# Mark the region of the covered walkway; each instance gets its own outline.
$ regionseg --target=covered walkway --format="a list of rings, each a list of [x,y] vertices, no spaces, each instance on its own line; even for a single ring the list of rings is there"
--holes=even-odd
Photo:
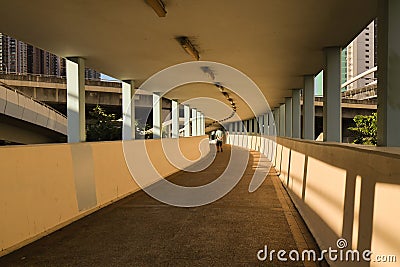
[[[392,205],[400,202],[400,75],[400,37],[400,2],[396,0],[255,1],[160,1],[65,1],[56,5],[51,0],[33,1],[4,1],[3,21],[19,21],[0,24],[0,31],[27,43],[44,49],[66,59],[67,101],[67,144],[6,147],[0,149],[0,257],[0,265],[57,266],[112,265],[157,266],[258,265],[257,252],[266,245],[272,251],[308,248],[310,238],[285,192],[295,204],[322,251],[338,248],[343,252],[373,254],[362,262],[324,257],[331,266],[394,266],[400,254],[400,205]],[[247,170],[243,178],[230,194],[214,203],[196,208],[180,208],[163,205],[149,198],[136,183],[139,178],[146,186],[166,177],[179,184],[202,185],[226,169],[228,150],[224,151],[207,171],[192,173],[179,172],[207,155],[209,148],[207,134],[221,127],[225,128],[228,143],[267,155],[279,174],[274,171],[253,194],[248,192],[252,171],[264,170],[269,162],[253,151]],[[352,39],[374,19],[379,20],[378,41],[378,92],[377,147],[342,144],[342,105],[341,100],[342,52]],[[122,142],[87,142],[85,111],[86,97],[84,73],[86,66],[121,80]],[[315,141],[315,75],[323,70],[323,143]],[[152,95],[152,112],[140,118],[134,100],[139,89]],[[136,140],[136,120],[148,121],[154,140]],[[163,100],[172,106],[167,112],[172,122],[169,130],[163,129]],[[264,262],[264,264],[294,266],[293,262]],[[171,190],[165,195],[187,200]],[[265,160],[259,169],[253,163]],[[237,172],[232,170],[227,177],[232,178]],[[383,265],[382,256],[389,260]]]
[[[255,151],[250,151],[250,156],[246,170],[238,185],[226,196],[209,205],[193,208],[180,208],[160,203],[147,195],[144,191],[139,191],[56,232],[5,256],[0,258],[0,266],[228,266],[254,266],[262,263],[257,259],[257,252],[267,244],[269,250],[291,250],[318,249],[315,242],[288,196],[273,167],[263,184],[253,193],[248,193],[248,187],[258,161],[267,161],[265,156]],[[225,169],[230,158],[231,147],[226,144],[224,152],[218,153],[212,164],[203,171],[194,173],[180,172],[174,174],[167,179],[177,184],[188,186],[196,186],[208,183],[217,178]],[[290,262],[279,262],[274,254],[273,263],[268,260],[263,263],[269,266],[318,266],[314,263]],[[216,153],[209,153],[210,157]],[[243,149],[235,147],[231,149]]]

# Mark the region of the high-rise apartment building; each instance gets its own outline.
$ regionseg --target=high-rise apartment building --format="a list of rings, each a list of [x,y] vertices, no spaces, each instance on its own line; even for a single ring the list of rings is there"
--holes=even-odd
[[[375,21],[373,21],[351,42],[347,48],[347,79],[349,80],[362,73],[376,66],[376,33],[376,28]],[[374,74],[370,74],[349,85],[347,89],[351,89],[363,87],[370,83],[374,81]]]
[[[1,50],[0,55],[0,70],[11,73],[27,73],[27,46],[26,44],[8,36],[0,33]]]
[[[100,73],[94,70],[89,68],[85,68],[85,77],[91,79],[100,79]],[[65,62],[64,60],[64,64],[65,66]]]
[[[58,76],[65,76],[65,72],[62,67],[63,59],[55,55],[35,47],[27,44],[27,73],[38,74],[42,74]]]
[[[377,64],[377,25],[376,21],[372,21],[347,47],[342,50],[341,57],[341,84],[342,84],[360,74],[376,66]],[[367,75],[344,88],[341,89],[342,91],[364,87],[375,80],[376,74],[372,73]],[[315,96],[322,96],[323,92],[323,71],[315,77]]]
[[[7,73],[30,74],[39,74],[57,76],[65,76],[66,74],[65,59],[38,48],[15,39],[4,34],[0,34],[0,72]],[[85,77],[91,79],[100,79],[100,73],[92,69],[85,69]]]

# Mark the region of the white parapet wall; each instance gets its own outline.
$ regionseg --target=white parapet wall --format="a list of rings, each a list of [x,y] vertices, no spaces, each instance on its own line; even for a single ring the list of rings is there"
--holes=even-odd
[[[147,168],[141,161],[149,159],[152,166],[163,178],[180,170],[171,164],[165,155],[162,147],[172,147],[177,141],[180,153],[191,164],[201,159],[209,153],[208,136],[199,136],[176,139],[120,141],[106,142],[95,142],[68,144],[57,144],[14,146],[0,147],[0,215],[0,256],[19,248],[113,202],[141,189],[134,180],[129,171],[123,151],[128,148],[137,160],[128,166],[138,168]],[[149,180],[149,184],[156,182],[158,177],[143,177]],[[147,153],[142,155],[136,155],[144,146],[147,148]],[[155,173],[151,170],[141,170],[141,173]]]
[[[331,248],[338,249],[336,243],[339,238],[345,238],[348,244],[347,249],[357,250],[361,253],[366,250],[372,250],[371,262],[364,265],[360,262],[328,261],[332,266],[396,266],[400,261],[400,230],[399,226],[400,218],[400,187],[400,149],[332,143],[326,143],[277,137],[258,136],[230,135],[227,139],[230,144],[258,150],[266,155],[273,164],[282,182],[322,250]],[[397,263],[379,262],[379,256],[396,257]]]

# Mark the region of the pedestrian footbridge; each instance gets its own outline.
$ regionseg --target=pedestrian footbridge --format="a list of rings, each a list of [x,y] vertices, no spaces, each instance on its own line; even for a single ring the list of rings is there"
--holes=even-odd
[[[24,144],[45,143],[58,142],[66,140],[67,130],[67,120],[66,116],[49,106],[34,99],[3,83],[0,83],[0,140],[5,140],[11,142]]]
[[[4,1],[2,19],[19,23],[1,23],[0,31],[65,58],[66,62],[67,143],[8,147],[0,147],[0,266],[121,266],[228,266],[266,265],[271,266],[397,266],[400,255],[400,205],[400,126],[399,56],[400,6],[397,0],[219,1],[152,0],[140,1],[81,1],[63,1],[56,5],[50,0],[35,1]],[[341,95],[342,49],[375,18],[378,23],[377,125],[377,146],[357,146],[342,143],[342,108]],[[87,143],[85,133],[85,67],[90,67],[121,80],[122,124],[122,141]],[[145,91],[151,99],[151,111],[143,119],[151,124],[153,140],[135,140],[135,120],[140,116],[133,100],[138,89]],[[20,98],[12,93],[5,111],[23,117],[21,106],[27,107],[26,119],[36,117],[36,122],[58,130],[66,129],[51,114],[44,123],[39,109],[29,108],[31,104],[17,104]],[[316,143],[314,77],[323,70],[323,95],[322,100],[323,140]],[[226,137],[225,151],[217,154],[205,134],[222,127]],[[163,119],[166,112],[171,120],[171,138],[164,138]],[[305,261],[296,258],[296,252],[310,256]],[[311,251],[323,256],[320,262],[311,257]],[[166,101],[171,104],[167,111],[161,104]]]
[[[257,259],[258,251],[264,249],[264,245],[269,245],[271,249],[301,250],[306,249],[320,250],[285,190],[274,169],[268,170],[269,161],[266,156],[256,151],[225,145],[224,152],[217,154],[213,146],[201,161],[213,159],[212,164],[202,171],[194,173],[181,171],[176,172],[170,167],[161,167],[165,164],[162,159],[153,158],[156,166],[163,173],[173,173],[166,178],[176,184],[191,187],[204,185],[214,181],[224,172],[231,159],[232,151],[243,153],[238,160],[247,158],[243,175],[234,189],[222,198],[208,205],[190,208],[178,208],[160,202],[152,198],[143,191],[139,191],[125,166],[119,142],[72,147],[65,146],[58,149],[52,145],[32,149],[41,154],[53,150],[58,150],[52,162],[47,162],[47,168],[40,173],[31,172],[31,177],[27,174],[25,182],[20,179],[20,189],[9,193],[15,201],[9,201],[2,226],[10,229],[3,238],[3,244],[20,246],[28,240],[32,241],[71,222],[75,222],[55,232],[0,259],[0,266],[69,266],[73,265],[86,266],[119,266],[123,265],[148,266],[160,266],[164,265],[183,266],[191,265],[200,266],[221,266],[231,263],[235,264],[256,265],[261,262]],[[57,170],[56,164],[61,161],[75,171],[85,166],[91,174],[86,183],[86,190],[82,184],[74,184],[74,175],[71,169]],[[256,192],[249,194],[248,187],[253,175],[260,164],[265,180]],[[205,137],[181,140],[187,155],[194,158],[199,156],[196,145]],[[37,188],[31,185],[31,192],[20,190],[31,178],[37,182]],[[289,266],[304,266],[301,261]],[[15,148],[10,148],[9,154],[14,156]],[[271,264],[279,264],[278,259],[272,259]],[[54,180],[48,177],[55,171]],[[90,213],[90,215],[78,221],[76,220]],[[38,166],[41,161],[33,159]],[[94,197],[90,206],[90,196]],[[36,203],[28,200],[33,197]],[[14,222],[21,222],[17,227]]]
[[[224,265],[228,262],[252,265],[260,264],[256,254],[266,246],[270,249],[292,251],[316,250],[337,249],[337,240],[345,240],[349,248],[374,251],[374,255],[398,255],[396,218],[399,209],[391,204],[399,199],[399,185],[393,177],[399,170],[399,151],[314,142],[254,135],[229,134],[223,152],[217,153],[213,144],[210,148],[207,136],[163,140],[142,140],[13,147],[5,147],[0,150],[2,175],[1,186],[2,219],[0,220],[2,232],[1,238],[2,254],[0,266],[49,266],[133,265]],[[245,165],[237,184],[223,197],[207,205],[185,208],[171,206],[156,200],[138,187],[138,180],[133,179],[130,168],[139,168],[150,189],[160,187],[162,183],[153,173],[154,169],[164,178],[180,186],[197,187],[214,182],[221,174],[228,173],[228,179],[236,179],[236,172],[227,172],[228,166]],[[163,149],[178,144],[183,155],[203,170],[193,172],[189,169],[181,171],[164,156]],[[327,262],[299,261],[282,263],[272,256],[271,264],[291,266],[323,266]],[[145,146],[148,152],[146,159],[139,154],[128,156],[126,150],[139,151]],[[354,266],[369,266],[370,262],[354,262]],[[338,263],[325,257],[333,266]],[[352,266],[350,261],[342,266]],[[18,172],[18,179],[11,178]],[[250,189],[252,183],[258,187]]]

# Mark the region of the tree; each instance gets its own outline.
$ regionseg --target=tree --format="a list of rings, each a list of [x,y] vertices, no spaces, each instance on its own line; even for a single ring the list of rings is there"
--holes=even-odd
[[[353,132],[355,133],[356,137],[353,143],[357,144],[372,145],[376,145],[377,143],[377,113],[373,113],[372,115],[356,115],[353,119],[357,126],[353,127],[349,127],[348,129]]]
[[[93,110],[89,112],[89,116],[87,128],[87,141],[106,141],[117,140],[121,139],[122,131],[121,127],[121,123],[117,120],[115,114],[107,114],[104,109],[97,105]]]

